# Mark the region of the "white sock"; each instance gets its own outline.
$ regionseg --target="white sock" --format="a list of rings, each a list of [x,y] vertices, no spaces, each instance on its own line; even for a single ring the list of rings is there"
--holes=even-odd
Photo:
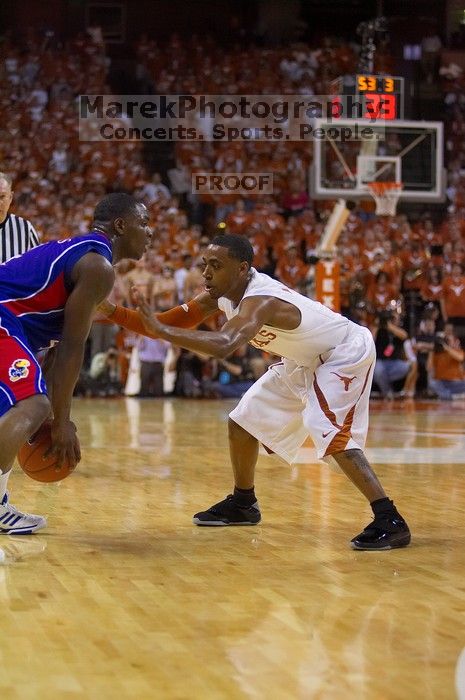
[[[3,473],[0,469],[0,503],[3,498],[5,494],[7,489],[7,485],[11,470],[7,471],[9,472]]]

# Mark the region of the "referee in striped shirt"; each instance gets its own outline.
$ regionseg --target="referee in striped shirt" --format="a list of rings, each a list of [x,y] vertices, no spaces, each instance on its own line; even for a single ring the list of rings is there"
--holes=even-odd
[[[12,185],[12,178],[6,173],[0,172],[0,264],[15,256],[19,255],[39,245],[39,238],[37,233],[31,222],[19,216],[8,212],[10,206],[13,198]]]

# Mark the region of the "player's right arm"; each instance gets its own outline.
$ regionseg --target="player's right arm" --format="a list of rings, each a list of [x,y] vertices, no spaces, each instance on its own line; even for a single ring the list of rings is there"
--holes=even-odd
[[[217,300],[212,299],[208,292],[202,292],[191,300],[182,305],[174,307],[164,312],[155,314],[156,319],[167,325],[179,328],[194,328],[219,310]],[[107,320],[132,332],[154,338],[160,337],[155,333],[150,332],[144,325],[137,311],[114,304],[105,299],[98,307],[98,311],[107,317]]]
[[[282,310],[282,305],[287,305],[286,314],[289,315],[290,305],[274,297],[264,296],[258,296],[242,299],[235,316],[227,321],[220,330],[215,332],[209,331],[187,330],[172,327],[159,322],[154,316],[142,295],[136,291],[136,300],[141,318],[149,330],[161,338],[192,352],[201,353],[220,359],[224,359],[234,352],[240,346],[253,339],[263,326],[271,323]],[[296,312],[300,315],[300,311],[296,308]]]

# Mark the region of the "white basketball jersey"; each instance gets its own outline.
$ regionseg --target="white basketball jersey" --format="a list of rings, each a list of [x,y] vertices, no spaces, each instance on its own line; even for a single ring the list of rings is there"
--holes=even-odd
[[[351,321],[321,304],[308,298],[289,288],[265,274],[259,273],[251,267],[251,278],[242,299],[255,296],[269,296],[278,298],[291,304],[298,308],[301,313],[301,323],[295,330],[284,330],[264,325],[250,343],[255,347],[294,361],[301,366],[313,367],[319,355],[326,353],[342,342],[351,326],[357,327]],[[218,300],[219,309],[224,312],[228,320],[238,314],[240,304],[234,308],[232,301],[221,296]]]

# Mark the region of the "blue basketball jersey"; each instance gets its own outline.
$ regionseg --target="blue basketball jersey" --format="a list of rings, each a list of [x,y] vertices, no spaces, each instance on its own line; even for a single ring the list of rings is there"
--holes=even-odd
[[[71,273],[74,266],[80,258],[90,252],[101,254],[111,263],[112,259],[112,251],[110,241],[103,235],[96,232],[92,232],[86,235],[64,240],[48,242],[35,248],[0,265],[0,326],[4,325],[2,318],[11,322],[20,323],[32,351],[36,352],[42,348],[48,347],[51,341],[61,339],[64,319],[64,307],[72,289]]]

